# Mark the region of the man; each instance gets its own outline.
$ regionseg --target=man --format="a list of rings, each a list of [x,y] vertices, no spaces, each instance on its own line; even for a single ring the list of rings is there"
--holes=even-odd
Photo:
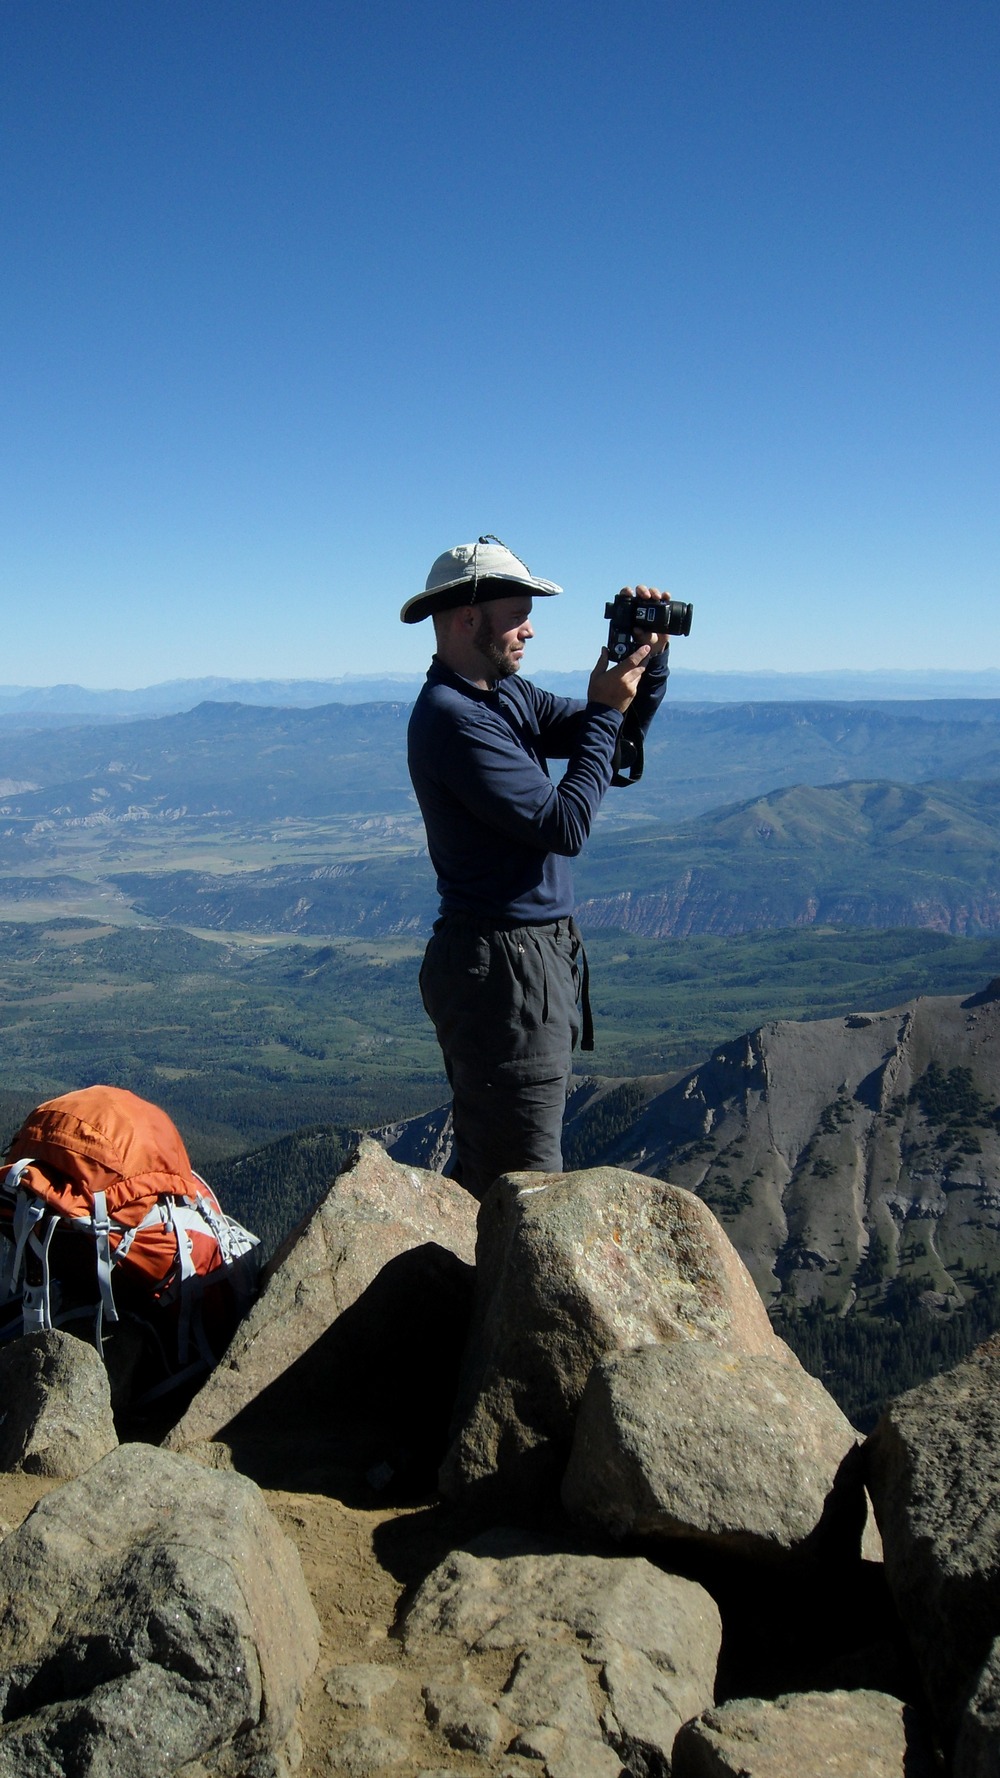
[[[574,1049],[583,1027],[583,1048],[592,1048],[584,953],[574,913],[570,859],[580,852],[613,774],[623,727],[643,735],[665,691],[667,636],[655,637],[614,666],[605,648],[590,678],[587,700],[560,699],[517,677],[531,628],[533,596],[555,596],[562,588],[536,576],[495,537],[446,551],[432,566],[424,592],[403,606],[402,622],[433,620],[437,651],[409,722],[408,767],[424,820],[442,902],[420,974],[421,997],[436,1029],[453,1095],[455,1177],[479,1199],[500,1173],[512,1170],[562,1171],[561,1129]],[[557,786],[548,775],[550,758],[569,762]],[[639,587],[643,599],[659,600],[658,590]]]

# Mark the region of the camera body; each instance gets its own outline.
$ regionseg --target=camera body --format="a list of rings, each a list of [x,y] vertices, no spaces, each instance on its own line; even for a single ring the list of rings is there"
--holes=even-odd
[[[608,653],[612,661],[620,661],[644,642],[650,633],[685,636],[690,633],[693,611],[691,604],[673,600],[647,601],[634,594],[621,593],[605,606],[605,616],[609,621]]]

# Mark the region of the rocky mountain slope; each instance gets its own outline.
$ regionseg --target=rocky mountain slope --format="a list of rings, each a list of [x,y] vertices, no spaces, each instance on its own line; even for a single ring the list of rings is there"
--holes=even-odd
[[[932,1310],[959,1306],[984,1277],[1000,1273],[1000,979],[973,996],[921,997],[888,1010],[821,1020],[773,1022],[723,1046],[697,1068],[679,1075],[613,1082],[580,1080],[569,1103],[564,1151],[568,1166],[612,1164],[675,1182],[698,1195],[721,1219],[761,1293],[772,1308],[819,1304],[843,1313],[856,1305],[873,1307],[897,1279],[923,1292]],[[445,1111],[383,1133],[395,1156],[430,1166],[447,1163]]]
[[[920,1281],[928,1290],[954,1299],[975,1269],[1000,1270],[1000,981],[969,998],[922,998],[885,1013],[858,1012],[846,1018],[765,1026],[717,1052],[706,1064],[651,1097],[623,1133],[607,1143],[600,1158],[667,1178],[694,1191],[722,1217],[764,1297],[845,1309],[900,1275]]]
[[[709,932],[732,936],[746,931],[820,925],[878,928],[913,926],[967,935],[1000,929],[1000,782],[917,786],[861,781],[830,787],[796,786],[713,812],[674,829],[641,829],[632,836],[625,856],[613,835],[597,835],[578,871],[579,917],[587,929],[609,927],[650,937],[683,936]]]

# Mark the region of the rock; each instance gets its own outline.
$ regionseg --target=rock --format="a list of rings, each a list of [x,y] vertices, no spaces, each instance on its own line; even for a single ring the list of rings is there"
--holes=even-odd
[[[1000,1625],[1000,1338],[994,1337],[954,1369],[921,1385],[892,1402],[865,1446],[869,1486],[884,1544],[886,1576],[944,1739],[950,1743],[959,1727],[965,1706],[988,1660]]]
[[[455,1684],[437,1684],[423,1688],[428,1722],[437,1727],[451,1747],[476,1753],[488,1759],[495,1755],[503,1743],[508,1726],[497,1708],[488,1703],[476,1686],[466,1681]]]
[[[592,1371],[581,1404],[561,1497],[572,1517],[619,1537],[684,1538],[753,1556],[777,1556],[799,1548],[817,1527],[843,1458],[857,1441],[853,1428],[821,1384],[802,1369],[766,1354],[740,1355],[706,1341],[677,1341],[669,1345],[644,1347],[599,1362]],[[864,1494],[858,1483],[857,1556],[865,1513]]]
[[[397,1684],[398,1672],[379,1663],[357,1663],[333,1667],[326,1680],[324,1689],[334,1702],[344,1707],[370,1709],[376,1700],[392,1689]]]
[[[738,1699],[710,1711],[681,1728],[673,1748],[672,1778],[808,1778],[819,1772],[832,1778],[933,1778],[938,1770],[927,1735],[911,1707],[882,1693],[864,1690],[799,1693],[772,1700]]]
[[[4,1778],[39,1778],[45,1773],[70,1772],[97,1778],[167,1778],[199,1762],[208,1775],[277,1778],[294,1737],[296,1708],[318,1653],[318,1625],[295,1551],[270,1516],[256,1487],[240,1476],[215,1472],[151,1447],[127,1444],[39,1502],[26,1521],[0,1545],[0,1595],[5,1600],[0,1630],[0,1775]]]
[[[119,1445],[112,1413],[110,1387],[104,1365],[96,1349],[62,1330],[40,1330],[22,1336],[0,1349],[0,1396],[5,1410],[0,1426],[0,1469],[42,1476],[74,1478]]]
[[[601,1730],[591,1697],[585,1660],[576,1649],[555,1643],[544,1643],[526,1650],[519,1656],[504,1695],[506,1713],[523,1729],[551,1728],[580,1739],[602,1741]]]
[[[240,1453],[243,1470],[282,1485],[314,1486],[320,1478],[297,1473],[294,1447],[307,1431],[316,1433],[316,1403],[322,1403],[326,1441],[361,1407],[379,1408],[396,1441],[391,1450],[378,1443],[351,1456],[362,1471],[377,1463],[388,1476],[400,1467],[398,1422],[408,1409],[421,1424],[440,1426],[434,1462],[439,1460],[471,1298],[477,1204],[453,1182],[391,1162],[379,1145],[366,1139],[313,1213],[288,1240],[265,1271],[262,1292],[219,1364],[165,1441],[168,1449],[183,1450],[195,1442],[219,1438],[258,1447],[256,1455]],[[281,1476],[266,1467],[280,1442],[285,1458]],[[440,1374],[443,1404],[435,1406],[434,1384]],[[331,1390],[348,1391],[350,1398],[331,1397]],[[281,1422],[281,1440],[275,1438],[275,1415]]]
[[[544,1761],[543,1769],[547,1778],[620,1778],[624,1770],[619,1756],[603,1742],[580,1737],[554,1727],[543,1726],[518,1734],[511,1750],[530,1759]]]
[[[480,1209],[475,1308],[456,1412],[456,1435],[441,1470],[441,1491],[492,1510],[526,1513],[555,1500],[570,1447],[576,1411],[593,1362],[607,1354],[676,1339],[704,1338],[736,1352],[769,1354],[796,1367],[797,1360],[774,1334],[752,1281],[712,1213],[693,1195],[658,1180],[611,1167],[567,1175],[510,1174],[497,1181]]]
[[[399,1766],[410,1758],[409,1745],[401,1738],[375,1726],[365,1725],[343,1732],[331,1745],[331,1771],[346,1778],[373,1778],[387,1767]]]
[[[711,1703],[721,1636],[721,1619],[712,1598],[697,1584],[661,1572],[643,1559],[569,1554],[511,1532],[495,1532],[474,1540],[468,1550],[454,1552],[423,1581],[405,1615],[402,1627],[407,1655],[436,1654],[450,1642],[458,1658],[490,1649],[543,1654],[534,1676],[519,1663],[498,1707],[509,1717],[516,1716],[515,1701],[525,1714],[554,1714],[550,1703],[556,1669],[549,1652],[582,1657],[594,1670],[607,1699],[602,1726],[604,1740],[638,1778],[651,1778],[668,1769],[670,1750],[679,1725]],[[559,1723],[524,1724],[525,1747],[530,1743],[548,1763],[568,1735],[573,1745],[586,1744],[593,1728],[578,1684]]]

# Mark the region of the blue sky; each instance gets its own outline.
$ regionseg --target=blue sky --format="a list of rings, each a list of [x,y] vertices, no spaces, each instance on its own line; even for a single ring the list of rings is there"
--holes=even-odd
[[[324,4],[304,0],[7,0],[0,9],[3,91],[0,544],[5,683],[129,686],[203,674],[305,677],[421,668],[429,652],[428,628],[403,628],[397,613],[441,548],[492,531],[568,592],[538,611],[535,664],[576,669],[597,657],[604,601],[624,582],[647,578],[697,606],[683,660],[698,668],[999,667],[1000,10],[994,0],[736,0]]]

